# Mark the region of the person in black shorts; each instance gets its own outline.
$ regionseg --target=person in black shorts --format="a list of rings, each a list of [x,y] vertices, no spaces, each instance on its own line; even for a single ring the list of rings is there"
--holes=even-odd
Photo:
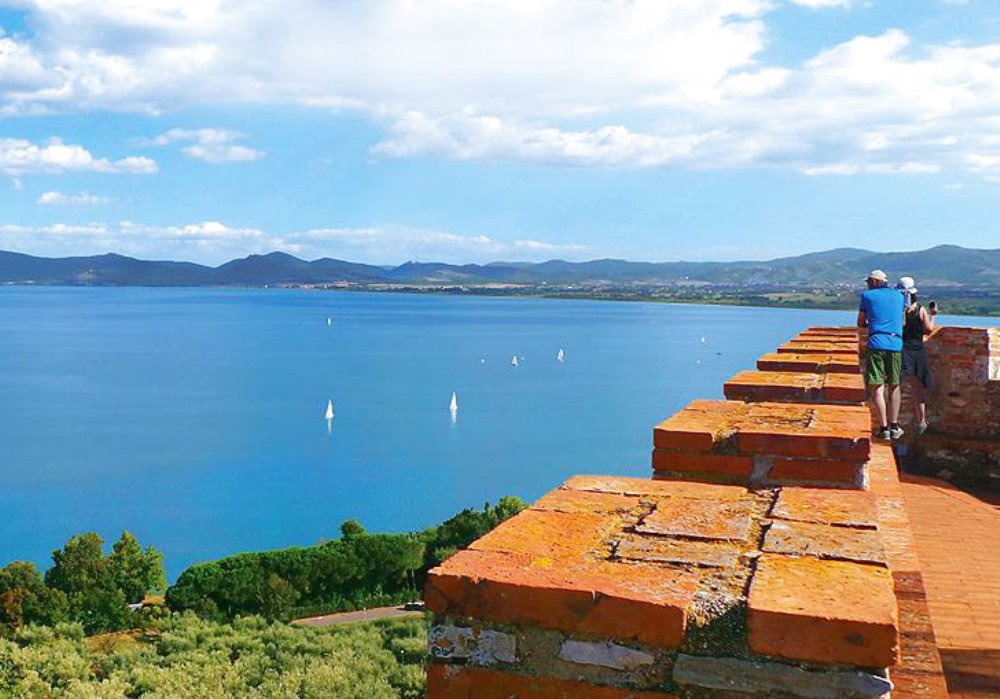
[[[918,433],[923,434],[928,426],[926,419],[926,395],[934,383],[924,343],[924,338],[933,331],[935,326],[934,317],[937,313],[936,304],[932,301],[927,309],[918,302],[918,291],[912,277],[902,277],[897,286],[906,298],[903,333],[902,370],[902,379],[909,384],[911,390]]]

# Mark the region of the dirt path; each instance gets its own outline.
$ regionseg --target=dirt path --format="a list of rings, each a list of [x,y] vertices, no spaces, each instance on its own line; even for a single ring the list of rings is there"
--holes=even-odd
[[[418,618],[422,616],[424,612],[413,610],[406,610],[398,606],[380,607],[359,611],[338,613],[294,620],[292,623],[306,626],[319,627],[341,624],[353,623],[378,619]]]

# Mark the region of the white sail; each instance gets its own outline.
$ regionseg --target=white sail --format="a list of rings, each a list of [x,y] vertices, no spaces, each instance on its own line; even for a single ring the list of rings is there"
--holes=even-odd
[[[565,360],[565,354],[563,349],[559,349],[557,356],[557,360],[561,362]]]
[[[329,317],[327,319],[327,324],[328,326],[332,326],[332,319],[333,318]]]
[[[328,405],[325,414],[325,419],[330,420],[334,419],[334,410],[332,400],[328,400]]]
[[[511,364],[513,367],[517,367],[519,364],[517,356],[516,355],[512,357]]]
[[[458,408],[457,395],[453,390],[453,392],[450,403],[449,410],[452,412],[457,412]]]

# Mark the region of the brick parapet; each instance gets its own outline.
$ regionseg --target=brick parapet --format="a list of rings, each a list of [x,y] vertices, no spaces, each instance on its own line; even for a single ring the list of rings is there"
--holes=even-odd
[[[824,485],[848,488],[864,488],[866,484],[866,467],[871,445],[868,410],[860,406],[697,400],[654,428],[653,469],[656,478],[706,480],[758,486],[785,485]]]
[[[880,669],[894,664],[899,649],[892,580],[876,524],[874,496],[857,490],[838,500],[831,491],[794,487],[754,490],[740,486],[608,477],[575,477],[431,572],[424,597],[435,618],[431,655],[437,662],[503,670],[528,682],[586,680],[603,687],[641,692],[686,692],[694,680],[706,692],[734,667],[754,668],[757,683],[772,690],[794,685],[801,670],[812,683],[857,681],[885,688]],[[479,633],[473,651],[456,654],[454,638],[471,639]],[[672,671],[680,656],[694,673],[678,678]],[[703,658],[729,659],[717,667]],[[495,653],[498,634],[508,638]],[[430,697],[463,695],[431,692]],[[438,678],[442,687],[455,685]]]
[[[1000,488],[1000,328],[941,327],[925,343],[934,385],[926,397],[927,418],[930,428],[927,434],[918,436],[913,411],[913,386],[904,381],[900,421],[908,433],[902,452],[906,467],[914,471],[940,473],[981,486]]]
[[[573,478],[430,573],[424,600],[435,616],[427,697],[577,697],[603,699],[731,696],[732,689],[757,695],[881,697],[896,680],[895,696],[943,697],[940,665],[890,447],[871,442],[868,411],[861,405],[830,405],[824,388],[842,385],[850,398],[858,398],[857,329],[809,328],[789,343],[798,350],[809,344],[821,352],[782,352],[761,359],[785,365],[737,375],[727,385],[727,401],[695,401],[654,429],[653,480],[594,476]]]
[[[758,371],[742,371],[724,383],[724,394],[727,399],[748,402],[782,402],[863,405],[865,398],[865,387],[860,373],[835,373],[772,371]]]

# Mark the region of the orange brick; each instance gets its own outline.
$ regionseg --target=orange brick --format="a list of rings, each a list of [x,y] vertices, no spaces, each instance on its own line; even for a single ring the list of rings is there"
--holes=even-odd
[[[845,355],[813,354],[791,353],[766,353],[757,360],[757,368],[762,371],[782,371],[827,373],[831,372],[848,373],[859,373],[859,361],[856,357]]]
[[[652,465],[655,471],[663,471],[725,474],[738,476],[743,480],[750,476],[753,466],[752,457],[744,456],[709,454],[688,454],[654,448]]]
[[[718,567],[731,569],[736,565],[740,551],[738,547],[730,543],[689,540],[651,536],[633,536],[625,538],[617,544],[614,556],[619,559],[642,562],[687,564],[705,567]]]
[[[428,609],[436,613],[503,623],[531,625],[585,635],[635,641],[652,646],[674,648],[681,643],[696,585],[694,574],[683,571],[602,561],[582,561],[576,565],[533,559],[526,555],[467,550],[456,554],[429,573],[424,595]]]
[[[881,538],[876,530],[855,528],[812,523],[776,520],[768,529],[763,548],[765,552],[795,555],[806,555],[832,559],[847,560],[882,565],[886,565],[886,557]]]
[[[822,386],[820,375],[813,373],[742,371],[724,384],[724,394],[727,399],[754,402],[777,401],[791,401],[800,402],[815,401],[819,399]]]
[[[745,412],[745,408],[738,404],[725,401],[695,400],[673,416],[658,424],[654,429],[654,448],[681,449],[698,452],[706,452],[711,451],[716,442],[726,438],[732,431],[732,426]]]
[[[746,488],[739,486],[710,484],[676,481],[656,481],[644,478],[597,476],[574,476],[567,480],[562,487],[566,489],[638,496],[653,499],[661,497],[696,498],[705,498],[721,500],[741,499],[746,496]]]
[[[801,558],[764,554],[760,558],[752,581],[748,603],[749,644],[754,652],[791,659],[827,663],[841,663],[873,668],[893,666],[898,660],[898,613],[890,573],[882,567],[848,562]]]
[[[642,518],[635,530],[640,533],[667,536],[676,536],[700,539],[745,541],[749,533],[751,504],[749,500],[741,501],[725,501],[666,498],[657,503],[655,510]]]
[[[796,457],[827,457],[844,461],[854,461],[860,464],[867,461],[870,448],[870,439],[833,433],[822,433],[814,430],[810,432],[800,429],[764,425],[759,427],[749,426],[741,430],[737,437],[739,450],[744,453]]]
[[[509,519],[470,545],[470,549],[503,553],[525,554],[562,560],[573,559],[600,548],[614,529],[622,525],[619,519],[602,513],[586,512],[571,513],[528,509]]]
[[[807,354],[829,355],[847,357],[857,356],[859,349],[857,344],[847,343],[825,342],[818,341],[814,342],[798,342],[792,341],[779,346],[776,351],[780,354],[787,353],[809,355]]]
[[[868,528],[875,528],[878,520],[875,496],[868,492],[841,490],[826,490],[810,488],[783,487],[771,513],[772,517],[781,519]]]
[[[838,483],[847,485],[856,483],[864,465],[856,461],[842,461],[826,459],[783,458],[775,457],[768,475],[770,481],[779,483],[786,482],[821,482]]]
[[[839,373],[827,373],[824,378],[823,389],[824,397],[829,401],[863,403],[865,399],[865,390],[864,380],[860,373],[853,374]]]
[[[428,667],[427,699],[677,699],[676,695],[658,692],[652,692],[603,686],[580,681],[533,676],[466,666],[433,664]]]
[[[568,513],[628,513],[638,511],[646,512],[649,508],[644,506],[640,497],[631,495],[596,492],[558,488],[546,494],[533,504],[532,509],[541,510],[549,510]]]

